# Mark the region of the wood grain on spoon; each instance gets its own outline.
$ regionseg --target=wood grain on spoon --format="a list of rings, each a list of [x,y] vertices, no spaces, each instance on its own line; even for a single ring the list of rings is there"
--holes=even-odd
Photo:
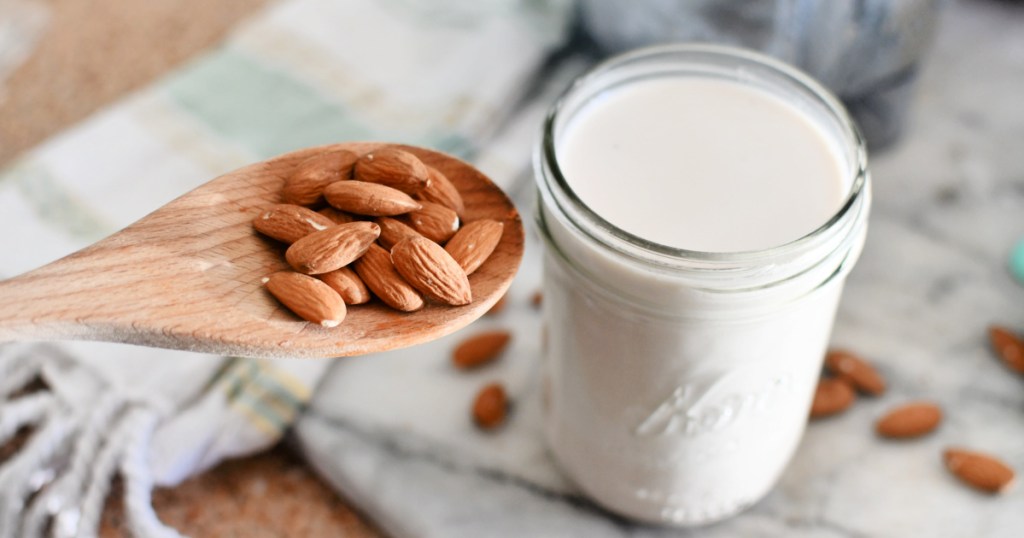
[[[304,159],[325,151],[343,149],[362,154],[383,146],[370,143],[345,143],[297,151],[225,174],[177,199],[125,229],[79,252],[23,275],[0,282],[0,341],[70,339],[98,340],[251,357],[326,357],[359,355],[418,344],[450,334],[486,313],[507,289],[518,268],[524,250],[521,218],[508,197],[484,175],[459,159],[426,149],[402,146],[445,175],[456,186],[465,201],[465,222],[490,218],[505,224],[500,243],[491,256],[470,278],[473,302],[460,308],[431,303],[415,313],[400,313],[375,301],[350,310],[342,326],[327,329],[299,320],[270,296],[260,283],[263,277],[288,268],[281,253],[284,246],[258,235],[251,221],[268,206],[279,202],[284,181]]]

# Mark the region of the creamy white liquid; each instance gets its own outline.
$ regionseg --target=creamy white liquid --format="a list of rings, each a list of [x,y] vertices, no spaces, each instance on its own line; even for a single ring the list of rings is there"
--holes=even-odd
[[[640,81],[608,91],[578,111],[559,139],[558,158],[565,179],[586,205],[614,225],[641,238],[671,247],[710,252],[730,252],[766,249],[794,240],[823,225],[838,209],[847,191],[841,155],[833,142],[802,110],[765,91],[735,82],[707,78],[677,77]]]
[[[850,214],[862,214],[845,235],[823,234],[829,241],[804,243],[799,256],[773,259],[742,273],[709,271],[701,275],[658,270],[601,245],[578,229],[549,197],[540,207],[544,232],[549,241],[544,268],[545,370],[545,429],[551,451],[567,476],[588,496],[613,511],[641,520],[682,525],[706,524],[730,516],[762,498],[779,477],[801,438],[845,276],[861,251],[869,194],[864,195]],[[583,105],[556,137],[557,160],[565,179],[586,205],[611,223],[648,241],[691,250],[729,252],[763,249],[785,244],[822,226],[838,211],[853,179],[843,174],[853,164],[839,148],[854,143],[825,127],[829,120],[813,116],[767,91],[717,79],[679,77],[630,81]],[[744,291],[719,291],[716,286]],[[832,240],[846,237],[844,246]]]

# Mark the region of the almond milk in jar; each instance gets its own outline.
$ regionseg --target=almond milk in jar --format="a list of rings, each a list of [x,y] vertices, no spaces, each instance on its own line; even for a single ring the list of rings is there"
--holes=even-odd
[[[563,471],[585,494],[612,511],[643,521],[684,525],[706,524],[731,516],[763,497],[777,480],[800,441],[845,277],[862,248],[871,196],[863,141],[840,103],[827,90],[798,70],[759,54],[720,46],[675,45],[638,50],[609,60],[576,81],[554,105],[546,121],[536,163],[540,200],[537,219],[546,242],[544,277],[545,362],[544,389],[545,427],[550,449]]]

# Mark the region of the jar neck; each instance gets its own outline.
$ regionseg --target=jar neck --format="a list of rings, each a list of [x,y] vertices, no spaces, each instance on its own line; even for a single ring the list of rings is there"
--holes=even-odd
[[[607,60],[579,79],[556,101],[545,120],[542,141],[535,156],[541,207],[537,217],[549,243],[571,263],[575,257],[552,230],[555,225],[596,250],[623,263],[673,279],[686,286],[712,292],[737,292],[783,286],[797,278],[806,280],[809,273],[821,272],[820,284],[851,264],[843,261],[862,241],[870,199],[865,142],[840,102],[822,86],[798,70],[763,55],[729,47],[702,45],[672,45],[643,49]],[[668,76],[712,77],[738,82],[767,90],[797,105],[818,123],[841,149],[848,190],[840,208],[823,225],[794,241],[762,250],[739,252],[705,252],[680,249],[648,241],[615,226],[584,203],[563,176],[558,159],[558,137],[576,112],[592,99],[608,89],[642,79]]]

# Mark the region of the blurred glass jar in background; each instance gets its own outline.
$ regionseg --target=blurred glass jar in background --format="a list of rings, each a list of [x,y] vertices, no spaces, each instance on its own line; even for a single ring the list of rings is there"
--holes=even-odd
[[[656,43],[689,41],[723,43],[755,49],[779,58],[802,69],[823,83],[841,98],[865,135],[871,148],[877,150],[896,142],[902,132],[921,60],[930,46],[940,11],[947,0],[581,0],[580,7],[583,27],[605,52],[612,53]]]

